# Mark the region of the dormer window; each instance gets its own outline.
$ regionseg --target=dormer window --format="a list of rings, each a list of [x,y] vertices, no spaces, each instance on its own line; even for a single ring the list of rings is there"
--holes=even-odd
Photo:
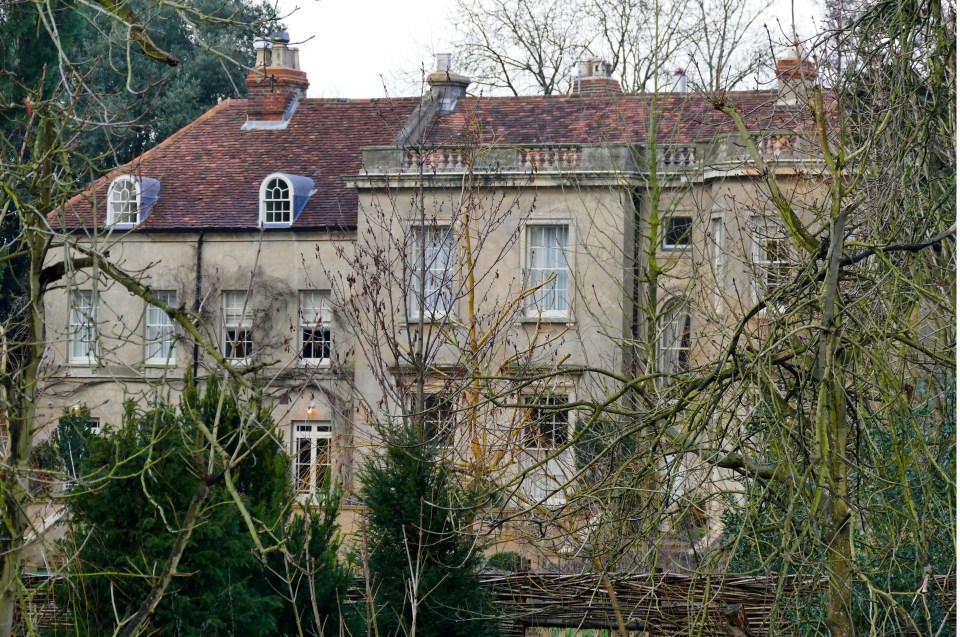
[[[140,194],[139,182],[133,176],[122,176],[115,179],[111,184],[108,196],[108,204],[109,212],[108,225],[136,225],[139,220]]]
[[[293,194],[291,186],[285,178],[278,176],[274,176],[265,181],[262,188],[261,205],[261,221],[266,224],[290,224],[292,220],[292,204]]]
[[[159,196],[160,182],[154,179],[129,175],[122,175],[113,180],[108,191],[107,204],[108,211],[107,220],[107,226],[132,227],[144,222]]]
[[[309,199],[315,192],[312,178],[282,173],[275,173],[270,175],[262,182],[260,192],[260,225],[267,227],[289,227],[299,216]]]

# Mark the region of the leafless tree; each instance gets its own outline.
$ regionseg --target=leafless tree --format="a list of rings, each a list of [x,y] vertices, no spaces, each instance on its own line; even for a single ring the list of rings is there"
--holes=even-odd
[[[111,110],[109,99],[93,90],[88,80],[91,68],[80,63],[61,38],[61,27],[87,9],[120,29],[105,29],[104,37],[118,31],[127,35],[111,43],[111,53],[141,55],[173,67],[179,60],[153,43],[149,28],[129,5],[106,2],[52,10],[46,2],[24,3],[36,13],[39,43],[55,52],[52,63],[36,78],[11,78],[27,95],[23,105],[4,104],[5,109],[23,108],[23,119],[6,125],[0,133],[0,222],[8,232],[0,266],[19,268],[25,286],[0,325],[0,425],[2,432],[3,551],[0,555],[0,636],[14,633],[14,613],[23,592],[20,579],[26,541],[43,544],[45,530],[35,517],[37,501],[30,489],[30,449],[47,433],[37,426],[38,400],[51,373],[47,348],[57,331],[47,315],[51,296],[73,299],[79,282],[96,299],[103,291],[123,289],[166,316],[184,343],[195,344],[201,357],[210,363],[209,373],[220,375],[243,393],[241,403],[263,396],[263,389],[250,380],[251,369],[225,358],[218,336],[207,332],[201,297],[192,310],[152,288],[145,269],[130,270],[110,251],[118,246],[117,236],[92,227],[89,233],[71,232],[65,205],[98,174],[93,166],[98,158],[86,156],[82,141],[89,130],[124,126],[123,113]],[[223,484],[238,507],[248,532],[261,554],[283,549],[282,528],[266,532],[247,508],[235,485],[237,467],[267,432],[254,426],[244,433],[248,439],[228,448],[219,435],[219,415],[210,421],[194,418],[202,440],[194,451],[204,469],[190,505],[173,527],[176,538],[169,555],[153,578],[150,591],[130,617],[116,617],[118,635],[139,634],[168,589],[195,530],[208,509],[211,487]],[[98,334],[100,317],[92,302],[70,310],[91,340],[87,344],[98,365],[112,365],[138,375],[156,397],[164,394],[165,376],[152,381],[125,362],[119,352],[132,337],[130,326],[115,325],[107,339]],[[197,8],[171,4],[168,8],[189,30],[207,19],[223,24],[236,16],[209,15]],[[0,28],[6,28],[12,13],[0,10]],[[243,284],[245,304],[255,279],[250,278]],[[232,64],[232,52],[223,50],[219,59]],[[144,99],[150,99],[157,86],[145,90]],[[197,35],[196,46],[208,46]]]
[[[458,35],[452,46],[458,51],[463,69],[472,74],[480,86],[517,95],[539,93],[546,95],[570,92],[577,62],[589,56],[599,56],[611,64],[613,73],[626,92],[660,91],[677,83],[672,74],[679,68],[697,83],[713,91],[735,87],[757,69],[758,54],[765,50],[746,46],[752,42],[765,42],[757,33],[757,22],[769,4],[749,7],[743,3],[681,0],[647,2],[643,0],[583,0],[575,3],[544,0],[460,0],[453,19]]]

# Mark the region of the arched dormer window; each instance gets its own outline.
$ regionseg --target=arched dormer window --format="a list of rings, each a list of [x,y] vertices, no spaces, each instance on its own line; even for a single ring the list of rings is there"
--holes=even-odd
[[[128,175],[123,175],[115,179],[111,184],[108,195],[108,225],[136,225],[139,221],[140,197],[140,185],[135,177]]]
[[[287,179],[281,175],[272,175],[263,182],[261,189],[261,211],[260,215],[261,223],[268,225],[277,224],[292,224],[293,210],[293,188]]]
[[[113,180],[108,190],[107,203],[107,226],[132,227],[141,223],[146,219],[159,196],[160,184],[159,180],[129,175],[121,175]]]
[[[309,199],[315,192],[311,178],[283,173],[275,173],[270,175],[262,182],[260,190],[260,208],[259,221],[262,226],[286,227],[291,225],[299,216]]]

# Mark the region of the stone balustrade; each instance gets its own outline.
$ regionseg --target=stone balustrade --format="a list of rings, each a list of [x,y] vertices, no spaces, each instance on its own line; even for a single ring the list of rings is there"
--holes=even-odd
[[[517,148],[517,166],[521,171],[533,170],[537,171],[564,170],[575,170],[581,165],[582,153],[580,146],[543,146],[541,147],[523,147]]]
[[[455,174],[470,170],[480,173],[595,173],[600,172],[647,173],[646,151],[642,145],[616,144],[552,144],[519,146],[487,146],[474,149],[449,146],[408,149],[373,147],[364,150],[364,164],[369,172],[382,174],[395,172],[410,175],[421,171],[426,174]],[[657,170],[668,174],[691,175],[704,170],[748,167],[753,163],[747,146],[736,134],[718,137],[715,141],[679,144],[660,144],[657,148]],[[789,131],[754,135],[753,139],[766,162],[781,164],[812,161],[817,158],[809,140]]]
[[[432,149],[412,150],[405,152],[402,168],[405,171],[416,170],[422,167],[423,171],[438,172],[462,172],[468,168],[469,162],[461,149],[454,147],[440,147]]]
[[[809,161],[816,158],[809,140],[793,132],[777,132],[760,135],[752,135],[752,139],[764,160],[770,162]],[[731,163],[749,163],[753,161],[747,146],[738,135],[730,135],[715,142],[712,163],[716,164]]]
[[[658,166],[665,170],[669,171],[682,170],[694,168],[698,165],[699,153],[696,145],[691,144],[685,145],[668,145],[660,145],[657,150]]]

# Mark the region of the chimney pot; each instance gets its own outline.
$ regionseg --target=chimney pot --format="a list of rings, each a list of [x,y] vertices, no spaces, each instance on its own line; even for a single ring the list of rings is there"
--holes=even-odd
[[[677,79],[677,83],[676,87],[678,92],[684,93],[687,92],[687,78],[685,69],[681,68],[677,68],[674,72],[674,75]]]
[[[298,49],[288,47],[289,39],[287,32],[277,31],[268,37],[255,40],[254,44],[257,54],[255,66],[250,69],[245,82],[248,89],[248,115],[246,128],[257,128],[257,122],[286,122],[292,115],[300,98],[305,95],[309,83],[306,75],[299,67]]]
[[[794,46],[785,54],[777,59],[775,73],[778,83],[778,102],[785,104],[795,104],[802,98],[807,86],[815,82],[818,77],[818,71],[816,65],[810,60],[805,58],[799,46]]]
[[[452,53],[436,53],[436,72],[446,72],[452,69]]]
[[[254,41],[254,47],[256,54],[256,59],[254,65],[255,68],[265,68],[271,65],[272,61],[271,48],[271,44],[269,40],[265,38],[256,38]]]
[[[618,81],[612,77],[612,66],[607,62],[599,58],[588,58],[578,62],[577,68],[578,72],[575,84],[578,95],[613,95],[622,94],[622,90]]]

